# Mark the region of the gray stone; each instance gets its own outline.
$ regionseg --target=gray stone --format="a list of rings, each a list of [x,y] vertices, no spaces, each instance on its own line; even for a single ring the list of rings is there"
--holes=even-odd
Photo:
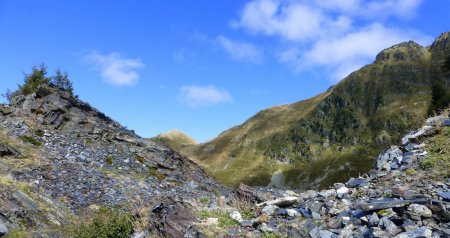
[[[417,204],[411,204],[410,206],[409,204],[408,211],[409,211],[413,213],[417,214],[422,217],[429,218],[432,216],[432,213],[430,209],[423,205]]]
[[[367,179],[357,178],[359,179],[353,178],[352,178],[347,182],[347,186],[350,188],[360,187],[364,187],[364,186],[368,185],[368,181]]]
[[[426,227],[421,227],[414,230],[401,233],[395,236],[395,238],[422,238],[431,237],[433,232]]]
[[[386,169],[386,163],[390,164],[389,163],[395,158],[398,158],[400,161],[404,153],[400,150],[400,148],[396,146],[391,146],[388,148],[383,152],[379,155],[376,164],[376,168],[379,170],[384,169],[382,168]]]
[[[450,120],[450,118],[446,116],[440,115],[441,116],[437,116],[429,118],[426,121],[426,125],[429,126],[435,126],[443,123]]]
[[[367,211],[380,210],[385,209],[399,207],[404,207],[410,204],[411,203],[410,201],[394,200],[373,200],[366,203],[363,203],[355,204],[355,208],[362,209],[360,210]]]
[[[0,236],[4,236],[8,234],[8,232],[9,232],[7,227],[0,221]]]
[[[374,212],[371,216],[370,214],[369,220],[368,222],[369,226],[374,227],[378,226],[380,220],[377,214]]]
[[[273,215],[277,210],[278,208],[278,206],[272,205],[267,205],[269,206],[265,206],[262,210],[263,213],[269,216]]]
[[[319,233],[319,237],[322,238],[334,238],[339,237],[336,234],[327,230],[321,230]]]
[[[380,219],[379,227],[383,228],[389,235],[391,237],[395,236],[396,235],[401,232],[401,229],[396,226],[393,222],[386,217],[384,217]]]
[[[448,192],[444,192],[438,193],[438,196],[442,197],[444,200],[450,201],[450,191],[446,191]]]
[[[242,220],[241,222],[240,220],[240,225],[243,227],[253,227],[254,223],[253,221],[249,220]]]

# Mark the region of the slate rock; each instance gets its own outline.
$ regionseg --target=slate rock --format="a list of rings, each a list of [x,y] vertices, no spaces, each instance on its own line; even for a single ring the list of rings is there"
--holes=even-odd
[[[446,191],[448,192],[444,192],[438,193],[438,196],[442,197],[444,200],[449,201],[450,201],[450,191]]]
[[[278,206],[272,205],[267,205],[269,206],[265,206],[262,210],[263,213],[269,216],[273,215],[278,209]]]
[[[401,232],[401,229],[396,226],[393,222],[386,217],[384,217],[380,219],[379,226],[380,227],[386,231],[389,235],[391,237],[392,237],[396,235]]]
[[[431,237],[433,232],[426,227],[421,227],[414,230],[406,232],[401,233],[395,236],[395,238],[422,238]]]
[[[0,221],[0,236],[4,236],[8,234],[8,232],[9,232],[7,227]]]
[[[432,217],[432,211],[430,209],[423,205],[417,204],[411,204],[410,206],[409,204],[408,211],[409,211],[413,213],[417,214],[422,217],[428,218]]]
[[[334,233],[327,230],[321,230],[319,233],[319,237],[322,238],[335,238],[339,236]]]
[[[361,187],[367,186],[368,185],[368,181],[367,179],[357,178],[359,179],[353,178],[352,178],[347,182],[347,186],[350,188]]]

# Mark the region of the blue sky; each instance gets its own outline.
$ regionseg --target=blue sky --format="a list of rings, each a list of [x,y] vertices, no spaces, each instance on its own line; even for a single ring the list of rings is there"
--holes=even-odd
[[[69,73],[78,96],[145,138],[175,128],[181,130],[199,141],[207,141],[224,130],[241,123],[260,110],[276,105],[295,102],[318,94],[337,82],[350,72],[372,61],[380,50],[408,39],[427,46],[441,33],[450,30],[450,2],[446,0],[256,0],[249,1],[235,0],[220,1],[204,0],[125,1],[111,0],[71,1],[41,0],[0,0],[0,91],[15,90],[23,80],[23,73],[30,72],[32,65],[47,64],[50,74],[58,67]]]

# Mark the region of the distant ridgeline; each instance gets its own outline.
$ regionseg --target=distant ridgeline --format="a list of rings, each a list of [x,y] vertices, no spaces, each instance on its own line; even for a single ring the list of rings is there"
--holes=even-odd
[[[397,143],[401,135],[418,126],[428,114],[439,109],[448,104],[449,97],[447,92],[450,84],[450,78],[445,70],[449,68],[450,44],[450,33],[447,32],[438,37],[430,47],[423,47],[411,41],[393,46],[380,52],[373,63],[365,66],[351,74],[329,90],[312,98],[292,104],[279,106],[263,110],[240,125],[226,131],[210,142],[178,148],[192,159],[203,165],[214,176],[229,185],[236,185],[242,182],[252,185],[271,185],[279,187],[310,188],[324,187],[336,181],[345,181],[350,177],[369,170],[375,157],[388,145]]]

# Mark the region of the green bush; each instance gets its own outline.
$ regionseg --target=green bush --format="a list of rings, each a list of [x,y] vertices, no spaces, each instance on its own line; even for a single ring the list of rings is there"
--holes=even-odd
[[[42,144],[42,143],[31,136],[25,136],[27,135],[21,137],[21,139],[22,141],[30,143],[36,146],[41,146]]]
[[[73,237],[78,238],[124,238],[128,237],[132,234],[133,230],[133,226],[132,219],[131,215],[123,211],[110,208],[102,208],[95,214],[91,221],[83,223],[75,227],[73,233]]]

